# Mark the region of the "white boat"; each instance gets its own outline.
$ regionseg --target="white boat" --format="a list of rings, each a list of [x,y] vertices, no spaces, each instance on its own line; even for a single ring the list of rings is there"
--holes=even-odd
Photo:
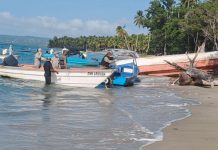
[[[111,76],[114,71],[115,70],[110,69],[90,68],[72,68],[70,69],[60,69],[58,70],[59,74],[52,73],[52,83],[69,86],[76,87],[91,87],[93,88],[99,86],[100,84],[105,82],[107,78]],[[18,67],[6,66],[4,66],[0,65],[0,76],[29,80],[34,80],[41,81],[45,82],[44,73],[44,72],[43,68],[37,69],[36,67],[35,69],[33,65],[22,65]]]

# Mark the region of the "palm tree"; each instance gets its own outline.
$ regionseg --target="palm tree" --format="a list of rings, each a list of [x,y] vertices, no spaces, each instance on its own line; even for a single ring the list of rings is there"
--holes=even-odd
[[[142,11],[138,11],[137,14],[134,19],[134,23],[140,28],[140,27],[144,27],[145,19],[145,18]],[[146,53],[148,53],[150,46],[150,41],[151,37],[150,39],[151,36],[149,32],[148,36],[148,40],[146,41],[148,41],[147,46]],[[138,36],[137,34],[136,49],[138,46]]]
[[[126,46],[129,51],[130,49],[129,44],[127,39],[128,35],[127,31],[124,29],[125,27],[118,26],[116,29],[116,34],[117,32],[118,37],[123,38],[125,41]]]
[[[191,8],[189,7],[197,4],[198,4],[198,1],[200,0],[181,0],[181,4],[186,7],[189,8]]]
[[[140,29],[140,27],[144,27],[145,16],[144,18],[143,13],[140,9],[137,13],[137,14],[134,18],[134,22]],[[138,35],[137,33],[136,44],[136,46],[135,47],[137,52],[138,42]]]

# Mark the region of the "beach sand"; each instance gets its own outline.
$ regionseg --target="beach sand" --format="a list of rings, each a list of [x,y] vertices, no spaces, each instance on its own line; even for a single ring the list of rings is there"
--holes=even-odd
[[[202,105],[190,106],[187,108],[191,111],[192,115],[185,119],[172,123],[171,125],[164,129],[164,137],[163,141],[153,143],[153,144],[144,147],[143,150],[218,150],[218,87],[211,88],[207,88],[192,86],[170,86],[170,89],[174,91],[184,98],[188,98],[199,101]]]

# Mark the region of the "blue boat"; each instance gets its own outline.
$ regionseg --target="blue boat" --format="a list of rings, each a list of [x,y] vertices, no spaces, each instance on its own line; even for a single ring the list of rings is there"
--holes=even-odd
[[[111,85],[120,86],[131,86],[138,81],[140,80],[138,78],[139,70],[136,64],[133,62],[134,63],[125,64],[117,66],[115,66],[115,71],[113,75],[109,78],[107,80],[105,83],[106,88],[107,87],[111,87]]]
[[[77,65],[92,66],[99,66],[99,59],[95,58],[92,58],[88,56],[85,58],[80,55],[72,55],[71,57],[71,55],[67,57],[67,64],[70,65]]]
[[[111,83],[112,85],[125,86],[131,86],[135,83],[139,81],[138,76],[139,72],[139,68],[137,67],[136,60],[135,58],[139,57],[137,53],[133,51],[129,50],[121,49],[109,49],[105,50],[106,54],[107,52],[111,52],[116,60],[131,59],[132,59],[132,62],[123,64],[119,64],[115,63],[115,68],[116,70],[114,74],[111,79]]]
[[[117,66],[115,73],[114,78],[112,82],[113,85],[127,86],[131,86],[134,85],[134,84],[138,79],[139,70],[137,66],[133,63],[129,64],[123,65],[120,66]]]
[[[70,53],[67,57],[67,64],[70,66],[75,66],[77,65],[82,66],[80,65],[85,66],[99,66],[100,62],[102,58],[102,56],[99,57],[98,55],[97,59],[95,55],[94,57],[95,54],[94,53],[92,54],[93,53],[88,53],[88,54],[85,58],[83,55],[79,54],[76,54],[72,55]],[[45,58],[53,58],[54,56],[54,54],[45,53],[43,56]]]
[[[54,56],[54,54],[45,53],[44,55],[43,53],[43,57],[46,58],[53,58]]]

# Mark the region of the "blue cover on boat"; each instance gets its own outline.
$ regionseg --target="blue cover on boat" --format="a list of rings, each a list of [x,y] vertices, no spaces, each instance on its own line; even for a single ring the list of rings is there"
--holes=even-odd
[[[131,64],[127,64],[116,66],[116,71],[114,75],[112,83],[115,85],[125,86],[129,86],[133,85],[137,78],[139,71],[138,66],[133,63],[129,63]]]
[[[44,54],[43,57],[46,58],[53,58],[54,56],[54,54]]]
[[[79,57],[73,56],[75,57],[67,57],[67,63],[70,64],[77,64],[91,66],[98,66],[99,64],[98,60],[89,58],[85,58]]]

